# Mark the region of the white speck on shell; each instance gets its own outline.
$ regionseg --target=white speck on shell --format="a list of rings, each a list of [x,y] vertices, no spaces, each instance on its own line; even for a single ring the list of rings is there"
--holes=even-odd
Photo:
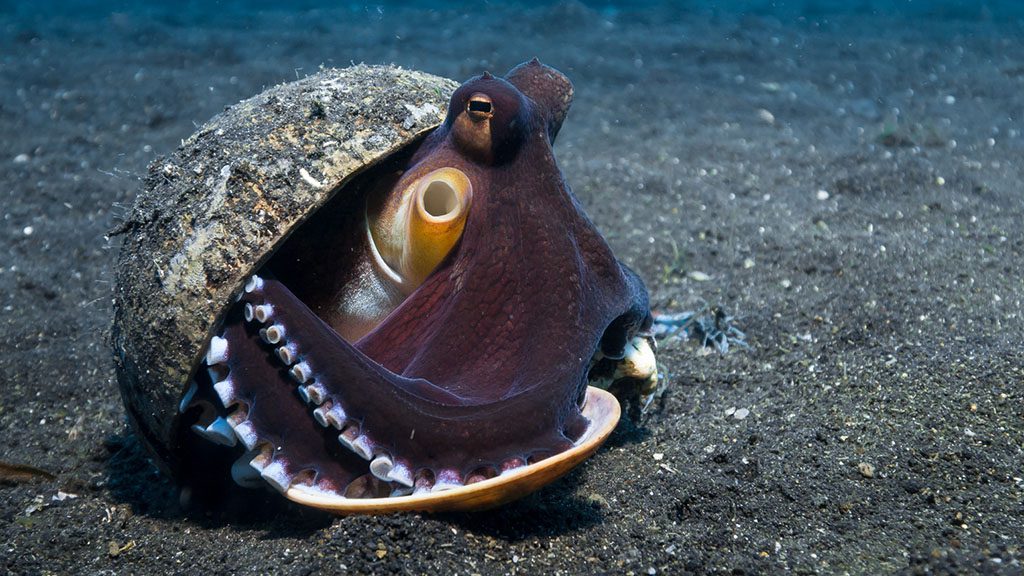
[[[315,188],[322,188],[323,184],[318,180],[313,177],[305,168],[300,168],[299,173],[301,177],[306,183]]]
[[[403,127],[407,130],[412,128],[422,122],[424,118],[432,115],[437,116],[440,112],[439,108],[433,104],[428,103],[422,106],[417,106],[409,104],[404,104],[404,107],[411,113],[403,122]]]

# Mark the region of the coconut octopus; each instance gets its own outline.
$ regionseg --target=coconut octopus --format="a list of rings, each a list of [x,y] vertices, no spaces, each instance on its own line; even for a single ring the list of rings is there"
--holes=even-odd
[[[274,241],[248,250],[253,256],[232,260],[232,277],[213,281],[231,285],[232,299],[204,304],[218,315],[206,324],[201,360],[174,374],[189,374],[179,389],[172,426],[151,416],[140,368],[148,363],[132,340],[140,337],[124,318],[136,295],[132,288],[119,288],[115,349],[128,413],[157,456],[182,478],[210,469],[210,458],[235,458],[230,474],[241,485],[270,485],[293,500],[342,513],[483,508],[514,499],[558,477],[598,448],[620,417],[616,399],[587,383],[622,384],[647,401],[658,392],[647,290],[638,276],[616,258],[567,185],[551,149],[571,103],[573,87],[564,75],[534,59],[499,77],[486,73],[468,80],[452,92],[443,121],[436,129],[390,137],[401,143],[368,159],[306,215],[265,234]],[[325,172],[287,166],[281,170],[299,175],[298,186],[322,190]],[[311,98],[309,121],[322,123],[331,105],[322,94]],[[179,278],[185,248],[177,244],[166,261]],[[160,217],[149,211],[150,221],[132,220],[126,233],[138,235]],[[276,211],[271,202],[259,213],[250,203],[230,208],[252,210],[250,222]],[[332,92],[350,95],[352,84],[334,82]],[[216,275],[199,264],[204,287]],[[211,229],[227,239],[243,231]],[[406,104],[411,112],[430,110],[423,104]]]

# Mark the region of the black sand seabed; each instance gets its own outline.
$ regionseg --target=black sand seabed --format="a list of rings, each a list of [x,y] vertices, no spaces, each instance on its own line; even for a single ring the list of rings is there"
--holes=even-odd
[[[913,16],[748,16],[658,9],[614,13],[567,2],[551,9],[473,4],[433,11],[388,6],[330,10],[234,12],[213,16],[174,10],[113,12],[96,3],[81,13],[0,11],[0,192],[3,196],[0,267],[0,461],[35,465],[57,475],[54,481],[0,483],[0,570],[17,574],[402,572],[409,573],[879,573],[1020,573],[1024,530],[1024,330],[1022,326],[1024,25],[981,10]],[[136,194],[147,165],[227,104],[324,66],[390,62],[460,79],[487,69],[500,72],[534,55],[569,74],[578,97],[556,147],[566,177],[618,254],[646,278],[657,307],[671,311],[723,303],[750,336],[751,349],[711,355],[686,342],[662,353],[673,379],[661,409],[640,428],[624,421],[600,454],[564,480],[515,504],[482,514],[338,519],[260,499],[243,511],[183,512],[174,485],[156,473],[125,426],[107,343],[116,242],[105,239]]]

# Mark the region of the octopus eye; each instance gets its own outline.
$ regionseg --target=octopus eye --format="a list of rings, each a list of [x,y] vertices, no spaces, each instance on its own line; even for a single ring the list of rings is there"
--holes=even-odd
[[[466,110],[470,117],[475,120],[482,120],[491,118],[493,115],[493,107],[491,99],[487,95],[480,93],[475,93],[467,100]]]

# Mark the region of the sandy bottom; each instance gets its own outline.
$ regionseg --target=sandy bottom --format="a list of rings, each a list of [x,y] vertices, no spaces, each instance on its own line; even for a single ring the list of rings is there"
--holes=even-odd
[[[694,572],[1020,572],[1024,529],[1024,378],[1023,163],[1024,30],[1019,23],[930,17],[816,16],[804,19],[652,10],[636,13],[593,10],[580,5],[510,9],[479,2],[441,11],[373,6],[327,11],[242,11],[230,2],[215,16],[180,10],[112,13],[96,3],[78,13],[0,13],[0,461],[38,466],[57,478],[26,483],[5,472],[0,489],[0,573],[327,573],[341,570],[449,574],[610,572],[644,574]],[[658,411],[640,427],[624,421],[597,456],[553,486],[506,507],[482,514],[335,518],[285,504],[272,493],[242,505],[207,511],[182,510],[175,485],[154,470],[125,425],[107,342],[117,242],[105,240],[136,194],[147,165],[228,104],[325,66],[390,62],[460,79],[487,69],[498,73],[535,55],[571,76],[579,95],[555,148],[566,177],[619,256],[641,273],[659,310],[675,311],[722,304],[750,336],[751,349],[709,354],[687,341],[666,347],[660,359],[671,370],[671,386]]]

